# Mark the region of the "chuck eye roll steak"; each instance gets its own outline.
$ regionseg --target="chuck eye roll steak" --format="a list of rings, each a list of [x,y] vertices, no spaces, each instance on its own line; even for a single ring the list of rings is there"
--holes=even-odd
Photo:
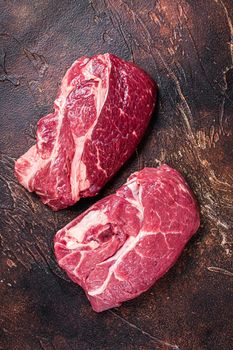
[[[142,70],[134,64],[123,60],[111,54],[107,53],[88,57],[83,57],[74,62],[64,76],[56,99],[54,103],[54,112],[47,115],[39,120],[37,130],[36,144],[17,160],[15,166],[15,173],[18,180],[27,190],[36,192],[44,203],[48,205],[54,210],[58,210],[74,204],[82,197],[88,197],[96,195],[104,185],[133,153],[144,133],[149,121],[155,105],[156,93],[156,86],[153,80]]]
[[[185,245],[198,228],[200,223],[198,207],[191,191],[182,176],[175,170],[166,165],[156,168],[147,168],[132,174],[124,185],[117,190],[115,194],[110,195],[99,201],[71,222],[57,233],[54,241],[55,253],[58,263],[66,272],[71,279],[82,287],[94,310],[98,312],[121,305],[125,301],[134,298],[152,286],[160,277],[164,275],[175,262],[181,253]]]

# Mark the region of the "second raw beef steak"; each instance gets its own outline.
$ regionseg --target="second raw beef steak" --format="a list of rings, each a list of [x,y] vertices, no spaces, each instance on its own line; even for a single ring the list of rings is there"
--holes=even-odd
[[[199,227],[199,211],[195,200],[188,186],[180,174],[168,166],[164,165],[158,168],[146,168],[131,175],[126,183],[117,192],[99,201],[57,233],[55,237],[55,252],[58,263],[67,273],[73,281],[82,286],[95,311],[99,312],[119,305],[123,302],[136,297],[153,285],[155,281],[165,274],[168,269],[173,265],[181,253],[185,245]]]
[[[54,104],[54,112],[39,120],[37,132],[37,143],[33,146],[21,157],[16,161],[15,172],[20,183],[31,192],[35,191],[41,198],[43,202],[55,210],[67,207],[75,203],[82,197],[95,196],[103,186],[133,153],[143,135],[151,116],[155,103],[156,87],[151,78],[142,70],[133,64],[125,61],[111,54],[105,54],[88,57],[82,57],[74,63],[64,76],[60,89]]]

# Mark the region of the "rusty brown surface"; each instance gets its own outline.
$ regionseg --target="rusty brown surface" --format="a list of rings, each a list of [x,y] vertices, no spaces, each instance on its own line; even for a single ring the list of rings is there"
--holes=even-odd
[[[47,350],[104,350],[111,349],[144,350],[159,349],[202,350],[232,350],[233,270],[232,257],[233,193],[233,4],[231,0],[167,0],[147,1],[137,0],[49,1],[49,0],[1,1],[0,22],[0,103],[1,179],[1,271],[1,348],[12,350],[42,349]],[[34,141],[35,126],[38,119],[52,109],[52,104],[60,81],[66,70],[78,56],[91,55],[98,52],[111,52],[140,65],[159,83],[159,104],[149,129],[136,153],[98,197],[111,193],[126,180],[130,173],[145,166],[156,166],[162,162],[166,162],[181,171],[194,191],[200,204],[202,216],[202,227],[188,245],[178,262],[150,291],[116,309],[99,314],[92,311],[81,289],[70,281],[55,263],[52,247],[52,239],[56,231],[98,199],[96,198],[82,200],[72,208],[54,213],[40,202],[36,196],[28,193],[18,184],[13,175],[14,160],[27,150]]]

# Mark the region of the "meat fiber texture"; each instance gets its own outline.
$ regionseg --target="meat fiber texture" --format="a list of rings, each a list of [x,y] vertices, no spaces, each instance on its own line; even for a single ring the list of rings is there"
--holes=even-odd
[[[197,230],[200,223],[198,207],[191,191],[182,176],[175,170],[166,165],[156,168],[146,168],[131,175],[123,186],[119,188],[115,194],[110,195],[99,201],[57,233],[55,237],[55,253],[58,263],[67,273],[72,280],[83,288],[94,310],[98,312],[121,305],[125,301],[136,297],[150,288],[159,278],[165,274],[178,258],[187,242]]]
[[[90,57],[83,57],[74,62],[63,78],[61,86],[54,104],[54,112],[40,119],[38,123],[36,144],[17,160],[15,166],[15,173],[20,183],[31,192],[35,192],[41,197],[42,201],[54,210],[58,210],[74,204],[82,197],[87,197],[96,195],[104,185],[133,153],[144,133],[155,105],[156,87],[152,79],[142,70],[133,64],[125,61],[111,54],[106,54]]]

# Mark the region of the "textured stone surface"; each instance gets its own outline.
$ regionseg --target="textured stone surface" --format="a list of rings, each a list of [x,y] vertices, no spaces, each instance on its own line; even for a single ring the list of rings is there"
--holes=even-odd
[[[233,25],[233,8],[231,0],[187,0],[171,1],[167,0],[147,1],[138,0],[48,1],[2,1],[0,17],[0,108],[1,176],[0,180],[1,200],[1,303],[2,349],[16,350],[39,349],[75,350],[136,349],[227,350],[233,347],[231,333],[233,268],[232,263],[233,189],[233,154],[232,150],[233,126],[233,49],[232,45]],[[202,226],[172,270],[148,292],[118,309],[97,314],[92,311],[81,289],[72,283],[56,265],[52,249],[52,240],[55,232],[96,201],[96,198],[82,200],[70,209],[55,213],[42,204],[36,196],[28,193],[18,184],[13,175],[13,161],[34,143],[35,124],[40,117],[51,110],[59,83],[66,70],[77,57],[108,51],[134,61],[148,72],[159,83],[159,105],[146,135],[137,152],[112,181],[107,185],[98,198],[111,193],[124,182],[130,173],[145,166],[156,166],[162,162],[166,162],[183,173],[199,200],[202,216]]]

